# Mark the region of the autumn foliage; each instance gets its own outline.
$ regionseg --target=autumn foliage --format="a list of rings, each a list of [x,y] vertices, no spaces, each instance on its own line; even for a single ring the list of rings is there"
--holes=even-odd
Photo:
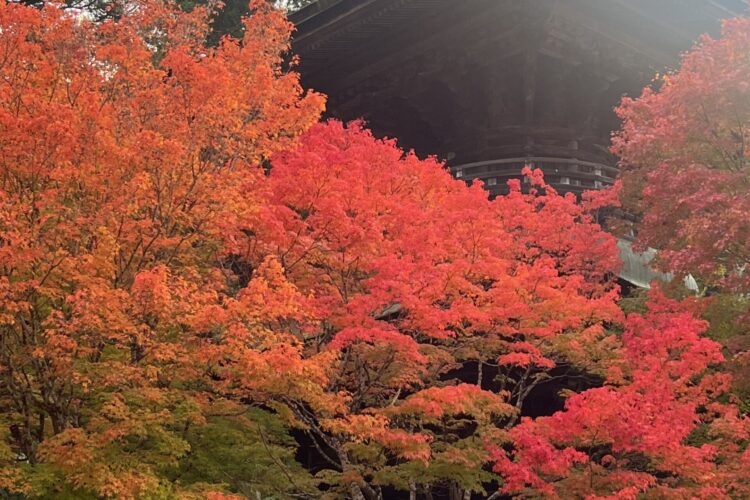
[[[746,451],[750,423],[727,397],[731,377],[714,369],[723,360],[719,345],[701,335],[706,327],[692,302],[680,303],[654,291],[647,312],[625,316],[618,305],[616,243],[572,195],[561,195],[545,184],[540,171],[525,170],[528,190],[515,180],[508,195],[489,200],[481,185],[468,186],[452,178],[438,161],[403,152],[390,140],[377,140],[359,123],[318,122],[324,99],[302,89],[285,56],[291,28],[280,11],[255,1],[242,40],[224,39],[218,47],[205,46],[207,10],[184,11],[157,1],[141,3],[123,18],[97,23],[72,17],[51,4],[39,9],[0,3],[0,292],[0,492],[62,498],[380,498],[384,493],[469,498],[472,494],[599,498],[613,497],[738,498],[749,495],[750,452]]]
[[[724,22],[721,38],[704,37],[683,59],[679,69],[662,77],[636,99],[625,99],[617,111],[623,119],[623,129],[614,137],[614,151],[622,157],[624,207],[638,218],[635,230],[639,244],[659,248],[658,264],[679,276],[690,274],[696,279],[705,302],[703,316],[711,321],[707,332],[722,343],[727,359],[720,369],[733,374],[732,395],[746,413],[750,399],[750,337],[748,333],[750,276],[747,265],[750,254],[750,197],[747,141],[750,118],[748,80],[750,65],[746,57],[750,44],[750,19],[738,18]]]
[[[0,366],[4,439],[12,445],[4,450],[3,489],[48,494],[44,488],[64,477],[68,486],[106,496],[135,496],[162,488],[157,470],[174,463],[190,449],[184,434],[209,416],[210,399],[198,382],[205,368],[195,363],[201,339],[186,330],[198,302],[220,301],[219,292],[226,289],[234,239],[262,214],[254,187],[264,175],[258,164],[286,146],[318,117],[324,100],[316,94],[303,95],[295,74],[280,71],[290,29],[282,15],[261,4],[247,23],[245,40],[225,40],[216,50],[203,47],[206,11],[181,14],[168,4],[146,3],[118,22],[93,23],[71,17],[50,3],[40,10],[4,3],[0,7],[0,72],[3,82],[0,92],[0,149],[2,155],[0,288],[2,295]]]
[[[750,171],[748,167],[750,128],[750,63],[746,56],[750,47],[750,18],[739,18],[724,22],[722,37],[718,39],[704,38],[695,49],[685,55],[679,70],[662,77],[657,89],[647,88],[638,99],[625,99],[617,111],[623,119],[623,129],[615,136],[614,151],[622,158],[626,205],[629,210],[643,216],[637,232],[642,243],[660,249],[660,259],[666,269],[683,274],[692,273],[705,286],[734,291],[750,290],[750,274],[744,270],[750,258]]]
[[[660,498],[742,498],[750,494],[746,480],[750,465],[750,452],[745,449],[750,422],[739,416],[735,406],[721,403],[716,397],[729,391],[729,377],[725,374],[707,372],[708,368],[722,360],[719,344],[700,336],[707,325],[695,318],[690,306],[670,300],[656,291],[645,315],[629,315],[622,338],[624,359],[623,372],[604,386],[573,395],[566,401],[565,410],[548,417],[525,421],[510,431],[515,444],[513,462],[501,448],[494,451],[499,460],[495,469],[508,479],[504,491],[522,492],[526,486],[554,496],[635,498],[644,493]]]

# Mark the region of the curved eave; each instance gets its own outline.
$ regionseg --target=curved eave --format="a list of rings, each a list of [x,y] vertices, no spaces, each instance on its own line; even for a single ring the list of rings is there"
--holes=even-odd
[[[617,244],[622,262],[622,267],[618,277],[636,287],[650,289],[652,281],[657,281],[669,283],[674,279],[672,273],[663,273],[655,270],[651,267],[651,263],[656,255],[656,250],[650,248],[643,252],[635,252],[632,247],[632,243],[623,239],[619,239]]]

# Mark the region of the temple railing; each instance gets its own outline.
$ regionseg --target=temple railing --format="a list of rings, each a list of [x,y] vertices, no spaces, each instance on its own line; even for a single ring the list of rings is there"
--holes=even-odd
[[[544,172],[545,180],[559,192],[569,192],[580,193],[587,190],[603,188],[613,184],[619,172],[618,168],[607,164],[568,158],[536,156],[505,158],[449,166],[451,173],[457,178],[467,181],[480,180],[484,181],[485,187],[493,193],[497,194],[507,192],[507,180],[521,177],[521,170],[527,165],[533,168],[539,168]]]

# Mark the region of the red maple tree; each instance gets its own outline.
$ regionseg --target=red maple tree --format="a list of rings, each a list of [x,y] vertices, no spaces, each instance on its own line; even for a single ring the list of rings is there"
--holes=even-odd
[[[495,470],[507,479],[503,491],[521,493],[530,488],[552,497],[619,498],[636,498],[645,493],[662,498],[741,498],[749,495],[750,453],[746,446],[750,430],[750,420],[739,415],[736,405],[722,403],[722,396],[729,391],[730,377],[722,372],[712,373],[707,369],[723,360],[719,344],[700,335],[706,328],[705,322],[695,318],[694,304],[671,301],[658,291],[651,293],[647,314],[628,316],[622,338],[625,364],[611,373],[608,385],[571,396],[566,402],[565,410],[548,417],[525,421],[510,431],[514,451],[493,447],[497,463]]]
[[[750,18],[739,18],[725,21],[720,39],[704,37],[696,47],[685,55],[679,70],[662,76],[657,89],[646,88],[641,97],[624,99],[617,111],[623,122],[622,129],[615,135],[613,151],[622,158],[625,205],[627,209],[643,216],[638,227],[638,238],[643,244],[659,249],[659,260],[667,270],[684,275],[691,272],[705,286],[745,292],[750,288],[750,274],[745,269],[750,258],[750,178],[748,140],[750,136],[750,64],[746,56],[750,46]]]

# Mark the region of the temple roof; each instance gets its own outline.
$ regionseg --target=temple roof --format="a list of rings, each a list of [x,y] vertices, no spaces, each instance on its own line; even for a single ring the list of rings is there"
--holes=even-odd
[[[376,135],[398,138],[400,145],[423,155],[433,154],[448,161],[455,174],[467,180],[481,179],[496,193],[502,192],[506,179],[517,175],[524,163],[536,161],[557,189],[577,192],[610,184],[616,175],[616,160],[609,152],[609,137],[619,123],[612,110],[624,94],[635,95],[659,73],[677,65],[681,51],[688,50],[702,32],[717,34],[722,19],[743,11],[746,3],[740,0],[319,0],[292,14],[291,18],[297,27],[292,49],[299,55],[303,85],[329,95],[328,115],[345,120],[364,118]]]
[[[520,8],[554,11],[554,15],[564,17],[568,23],[584,26],[605,37],[627,46],[635,52],[659,64],[669,64],[703,32],[717,33],[720,20],[745,11],[746,5],[743,0],[528,0],[524,2],[507,0],[318,0],[292,14],[291,19],[297,29],[294,39],[294,50],[301,55],[309,71],[315,72],[347,62],[347,66],[369,66],[376,59],[393,57],[399,52],[420,50],[412,44],[402,45],[396,42],[403,40],[418,41],[421,47],[438,44],[445,29],[461,29],[460,23],[469,11],[492,22],[492,14],[509,13],[520,4],[525,4]],[[346,56],[355,53],[368,56],[353,61]],[[387,42],[386,46],[374,47],[374,41]],[[442,27],[431,32],[424,30],[431,25],[433,28]]]

